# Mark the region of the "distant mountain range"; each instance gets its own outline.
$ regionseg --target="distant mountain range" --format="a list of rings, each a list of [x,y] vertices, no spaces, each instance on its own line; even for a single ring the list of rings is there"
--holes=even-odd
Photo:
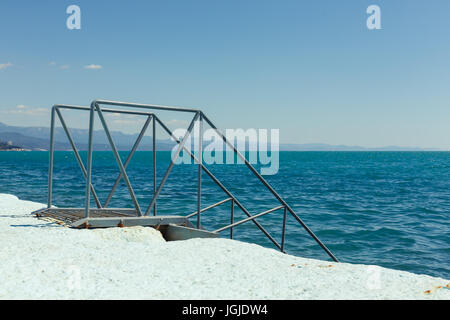
[[[308,144],[280,144],[280,150],[289,151],[443,151],[436,148],[424,148],[408,147],[394,146],[376,147],[372,148],[357,146],[335,145],[324,144],[318,143],[312,143]]]
[[[10,126],[0,122],[0,141],[19,146],[24,149],[33,150],[49,150],[49,145],[50,129],[47,127],[32,127]],[[137,138],[139,134],[125,134],[119,131],[110,131],[118,150],[129,150]],[[77,129],[69,128],[71,135],[76,145],[79,150],[87,150],[88,133],[88,129]],[[55,150],[73,150],[62,127],[55,127]],[[94,131],[94,150],[110,150],[110,146],[106,136],[103,130]],[[171,150],[175,143],[169,139],[165,140],[157,140],[156,145],[159,150]],[[139,150],[152,150],[152,137],[144,136],[139,146]]]
[[[48,150],[49,146],[49,127],[32,127],[10,126],[0,122],[0,140],[4,146],[11,145],[28,150]],[[335,145],[316,143],[311,143],[307,144],[279,144],[280,151],[440,151],[439,149],[390,146],[375,148],[369,148],[357,146]],[[128,134],[118,131],[110,131],[118,150],[129,150],[138,136],[138,134]],[[73,139],[79,150],[87,150],[88,133],[88,129],[69,129]],[[55,127],[55,150],[72,150],[63,128]],[[94,131],[94,150],[110,150],[109,142],[103,130]],[[165,151],[172,150],[175,143],[169,139],[156,141],[157,150]],[[139,150],[143,151],[152,150],[152,137],[148,136],[144,136],[139,146]]]

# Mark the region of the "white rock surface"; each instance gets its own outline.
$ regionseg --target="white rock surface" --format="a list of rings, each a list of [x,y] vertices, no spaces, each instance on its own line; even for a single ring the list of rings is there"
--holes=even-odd
[[[32,211],[42,208],[42,204],[20,200],[12,195],[0,194],[0,299],[450,299],[450,281],[443,279],[373,266],[334,263],[291,256],[253,244],[224,239],[194,239],[186,241],[166,242],[158,231],[144,227],[85,230],[75,230],[37,219],[30,215]]]

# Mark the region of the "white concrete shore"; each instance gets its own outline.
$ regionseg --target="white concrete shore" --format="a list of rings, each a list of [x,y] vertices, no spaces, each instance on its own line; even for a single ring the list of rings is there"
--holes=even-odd
[[[302,258],[283,254],[275,250],[264,248],[260,246],[227,239],[196,239],[174,242],[165,242],[158,231],[151,228],[115,228],[100,230],[74,230],[35,218],[29,214],[34,210],[42,208],[42,204],[20,200],[12,195],[0,194],[0,299],[450,299],[450,280],[372,266],[329,262]]]

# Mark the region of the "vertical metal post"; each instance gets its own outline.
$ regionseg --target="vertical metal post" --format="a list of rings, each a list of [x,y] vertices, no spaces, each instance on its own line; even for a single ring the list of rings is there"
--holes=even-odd
[[[199,135],[198,156],[198,184],[197,207],[197,229],[200,229],[201,221],[201,190],[202,192],[201,186],[202,164],[202,152],[203,136],[202,138],[203,132],[203,128],[202,113],[200,113],[199,122],[199,131],[198,129]]]
[[[56,109],[56,113],[64,130],[73,150],[76,159],[79,165],[85,179],[86,179],[87,173],[86,175],[86,170],[83,164],[83,162],[76,147],[75,143],[72,137],[63,117],[57,106]],[[92,195],[97,206],[97,208],[102,208],[101,204],[96,193],[94,188],[91,183],[91,189]]]
[[[157,181],[156,176],[156,117],[153,117],[152,139],[153,143],[153,150],[152,154],[153,158],[153,195],[155,198],[156,192],[156,185]],[[156,216],[157,214],[156,200],[155,199],[153,210],[153,215]]]
[[[52,203],[52,191],[53,183],[52,185],[53,173],[53,167],[54,145],[54,137],[55,115],[55,107],[52,107],[51,114],[50,135],[49,157],[48,179],[48,198],[47,207],[51,209]]]
[[[286,227],[287,211],[286,207],[284,207],[283,220],[282,233],[281,248],[281,252],[286,252],[284,251],[285,241],[285,233]]]
[[[147,216],[150,212],[165,183],[175,163],[178,158],[181,151],[183,149],[188,137],[190,135],[195,123],[199,117],[199,113],[196,113],[189,126],[182,140],[178,145],[177,151],[173,156],[172,154],[171,162],[163,178],[162,179],[154,196],[146,211],[145,212],[145,216]]]
[[[93,143],[94,121],[94,108],[96,108],[96,103],[93,102],[91,105],[89,123],[89,132],[88,143],[87,166],[86,188],[85,195],[85,211],[84,216],[85,218],[89,218],[90,195],[91,178],[92,172],[92,163]]]
[[[112,137],[101,109],[97,104],[96,106],[97,112],[101,122],[106,135],[110,144],[113,154],[115,158],[121,174],[127,187],[131,197],[138,216],[142,216],[142,212],[138,202],[135,195],[134,191],[128,177],[119,154]]]
[[[234,199],[232,199],[231,202],[231,217],[230,224],[233,224],[234,222]],[[231,227],[230,230],[230,239],[233,239],[233,227]]]

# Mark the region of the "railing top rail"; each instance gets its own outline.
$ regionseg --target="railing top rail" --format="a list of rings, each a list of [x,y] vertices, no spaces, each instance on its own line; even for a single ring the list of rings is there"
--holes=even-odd
[[[104,105],[110,105],[126,107],[138,108],[151,109],[160,110],[171,111],[184,112],[197,113],[202,111],[199,109],[185,108],[170,106],[155,105],[134,103],[124,102],[105,100],[97,99],[99,100],[94,100],[91,105],[99,104]]]
[[[118,109],[102,108],[102,112],[115,113],[129,114],[138,115],[145,115],[147,116],[154,115],[154,113],[146,111],[137,111]],[[81,110],[88,111],[92,108],[86,106],[68,105],[63,105],[59,104],[53,106],[54,108],[59,109],[59,108],[75,110]]]
[[[230,197],[228,198],[227,198],[211,205],[200,210],[200,213],[202,213],[208,210],[218,206],[229,201],[233,200],[234,199]],[[198,211],[196,211],[186,216],[186,218],[189,218],[194,216],[198,214]]]

